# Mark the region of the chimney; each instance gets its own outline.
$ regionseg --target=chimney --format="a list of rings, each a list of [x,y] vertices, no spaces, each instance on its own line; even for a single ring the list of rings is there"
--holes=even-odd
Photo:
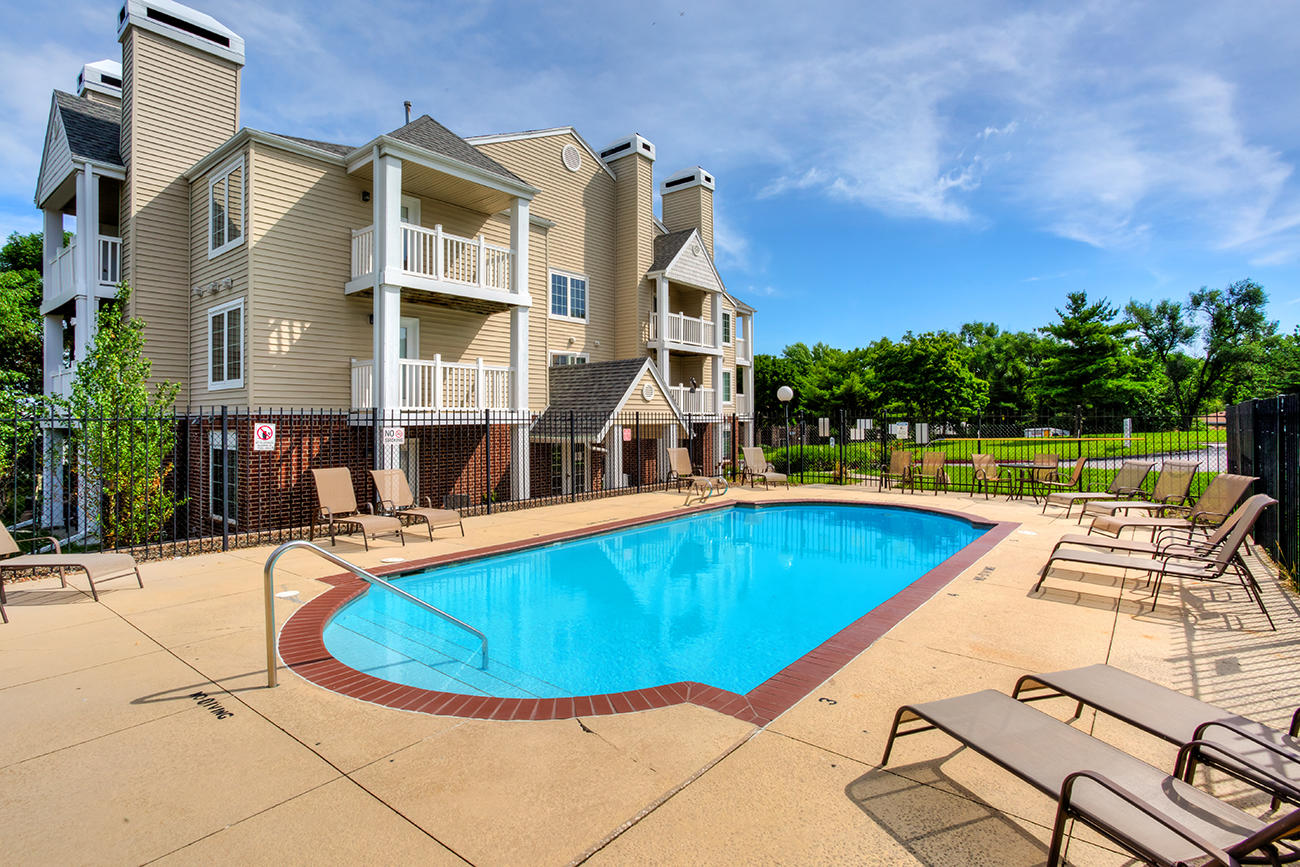
[[[644,276],[652,264],[655,229],[653,215],[653,163],[655,159],[655,146],[637,133],[614,142],[600,151],[600,157],[615,174],[615,224],[616,252],[615,275],[615,358],[632,358],[644,353],[640,324],[649,320],[652,304],[653,289]]]
[[[190,183],[182,176],[193,165],[235,134],[239,125],[240,74],[244,63],[244,40],[210,16],[170,0],[125,0],[118,17],[118,39],[122,46],[122,115],[120,149],[127,175],[121,191],[122,279],[133,284],[132,312],[149,323],[145,333],[154,380],[171,380],[185,385],[190,380],[188,299],[190,292]]]
[[[122,67],[118,61],[106,59],[84,65],[77,78],[77,95],[95,102],[120,107],[122,96]]]
[[[698,165],[671,175],[660,187],[664,226],[671,232],[693,228],[698,229],[711,259],[714,253],[713,198],[715,187],[713,176]]]

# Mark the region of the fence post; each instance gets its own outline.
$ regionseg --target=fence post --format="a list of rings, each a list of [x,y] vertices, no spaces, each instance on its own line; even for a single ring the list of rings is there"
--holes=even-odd
[[[799,437],[799,441],[800,449],[799,453],[800,461],[800,484],[805,484],[805,468],[804,445],[806,437],[806,431],[804,425],[804,414],[802,409],[798,415]]]
[[[225,477],[229,472],[230,455],[226,447],[228,439],[228,408],[225,404],[221,406],[221,440],[220,445],[223,458],[223,477],[220,481],[224,492],[225,484]],[[226,552],[229,548],[229,522],[223,513],[222,522],[222,550]]]
[[[486,505],[486,513],[491,515],[494,492],[494,488],[492,484],[492,473],[491,469],[492,463],[492,434],[490,422],[491,410],[484,409],[485,439]],[[480,371],[481,369],[481,358],[480,360]]]
[[[636,460],[635,469],[636,484],[637,492],[641,493],[642,479],[641,446],[640,413],[638,410],[635,414],[635,436],[636,440],[635,453]]]

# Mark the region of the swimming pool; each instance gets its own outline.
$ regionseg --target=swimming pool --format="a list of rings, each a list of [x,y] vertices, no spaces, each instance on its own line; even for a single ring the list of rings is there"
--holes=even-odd
[[[404,589],[486,632],[491,644],[487,668],[481,668],[477,640],[381,588],[371,588],[352,599],[324,623],[321,635],[326,652],[348,669],[385,682],[440,694],[530,700],[629,693],[675,683],[707,684],[728,695],[747,695],[985,535],[992,525],[957,516],[910,508],[817,503],[724,507],[677,518],[450,565],[391,579]]]

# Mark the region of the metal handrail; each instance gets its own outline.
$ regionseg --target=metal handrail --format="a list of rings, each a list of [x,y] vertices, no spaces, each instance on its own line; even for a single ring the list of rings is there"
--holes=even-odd
[[[267,662],[268,687],[275,687],[277,683],[277,667],[276,663],[273,576],[275,564],[284,553],[295,548],[308,549],[330,562],[346,570],[370,584],[380,586],[445,620],[475,635],[480,639],[482,662],[479,669],[486,670],[488,662],[488,639],[484,633],[442,610],[397,587],[391,583],[305,540],[293,540],[280,545],[269,556],[264,567]]]

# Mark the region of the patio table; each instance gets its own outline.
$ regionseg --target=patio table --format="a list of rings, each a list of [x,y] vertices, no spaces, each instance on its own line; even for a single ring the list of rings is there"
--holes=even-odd
[[[1008,496],[1008,500],[1017,499],[1023,499],[1025,489],[1028,485],[1035,504],[1038,504],[1038,497],[1033,485],[1033,475],[1035,470],[1048,470],[1054,468],[1030,461],[1022,462],[998,462],[999,467],[1015,471],[1017,477],[1017,481]]]

